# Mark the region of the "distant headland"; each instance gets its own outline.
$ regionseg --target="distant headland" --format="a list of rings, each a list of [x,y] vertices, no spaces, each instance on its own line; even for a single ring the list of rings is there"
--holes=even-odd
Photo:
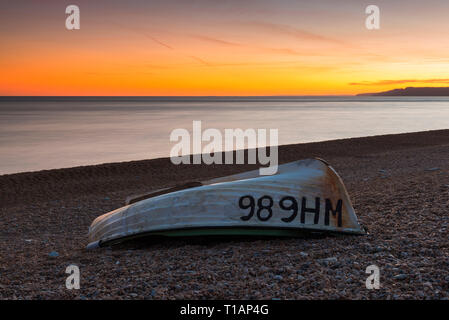
[[[375,93],[366,93],[356,95],[358,96],[449,96],[449,87],[409,87],[402,89],[396,89],[388,91],[381,92]]]

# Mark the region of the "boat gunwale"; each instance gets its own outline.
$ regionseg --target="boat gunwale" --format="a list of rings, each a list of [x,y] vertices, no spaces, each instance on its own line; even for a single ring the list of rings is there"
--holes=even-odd
[[[349,228],[342,230],[321,229],[308,227],[291,227],[247,226],[243,227],[229,226],[200,226],[196,227],[186,227],[174,229],[158,230],[147,231],[129,235],[118,238],[114,238],[103,240],[99,240],[89,243],[87,247],[95,245],[95,247],[104,247],[111,246],[134,239],[149,237],[176,238],[189,238],[207,236],[213,237],[228,236],[235,236],[261,238],[267,237],[274,238],[301,238],[301,236],[313,234],[320,235],[331,235],[336,236],[347,235],[360,236],[367,235],[368,231],[362,225],[360,230]],[[210,230],[210,234],[200,232]],[[263,234],[263,232],[271,232],[271,234]],[[188,233],[184,235],[178,235],[184,232]],[[225,233],[230,230],[234,232]],[[216,233],[220,231],[224,233]],[[257,231],[261,231],[258,235]],[[188,234],[190,230],[192,233]]]

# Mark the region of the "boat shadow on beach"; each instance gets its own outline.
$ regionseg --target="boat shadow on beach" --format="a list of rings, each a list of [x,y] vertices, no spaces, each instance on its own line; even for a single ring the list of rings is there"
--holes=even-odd
[[[136,250],[172,248],[176,248],[186,246],[198,246],[206,248],[214,247],[224,245],[233,245],[241,243],[248,243],[262,241],[269,243],[273,242],[299,240],[313,240],[326,238],[330,237],[334,238],[345,237],[349,236],[335,233],[323,232],[305,232],[294,237],[280,236],[266,236],[260,235],[256,236],[228,235],[186,236],[175,237],[159,236],[152,235],[131,239],[116,243],[105,244],[104,247],[107,247],[115,251],[126,250]],[[358,235],[348,235],[356,237]]]

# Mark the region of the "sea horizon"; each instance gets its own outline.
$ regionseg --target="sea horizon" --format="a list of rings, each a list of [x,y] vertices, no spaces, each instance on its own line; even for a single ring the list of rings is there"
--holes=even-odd
[[[54,97],[10,99],[0,98],[0,154],[2,158],[0,174],[4,174],[106,163],[169,157],[171,149],[175,143],[169,140],[171,131],[180,127],[192,132],[192,121],[202,120],[203,129],[215,128],[221,131],[228,129],[279,129],[279,145],[325,141],[338,139],[442,129],[449,128],[449,97],[401,97],[319,96],[272,97],[256,96],[252,97],[62,97]]]

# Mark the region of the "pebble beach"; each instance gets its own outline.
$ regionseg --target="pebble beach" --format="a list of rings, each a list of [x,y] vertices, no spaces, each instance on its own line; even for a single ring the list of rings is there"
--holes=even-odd
[[[370,232],[363,236],[334,235],[294,238],[213,238],[147,239],[94,250],[86,250],[88,227],[96,217],[124,205],[126,197],[192,181],[205,180],[259,168],[253,165],[174,165],[166,158],[12,174],[0,176],[0,299],[291,299],[449,299],[449,129],[423,132],[378,136],[279,146],[280,163],[314,157],[324,158],[339,173],[348,191],[359,221]],[[68,290],[65,285],[67,265],[76,264],[80,270],[80,290]],[[366,267],[376,265],[380,270],[380,289],[366,289]]]

